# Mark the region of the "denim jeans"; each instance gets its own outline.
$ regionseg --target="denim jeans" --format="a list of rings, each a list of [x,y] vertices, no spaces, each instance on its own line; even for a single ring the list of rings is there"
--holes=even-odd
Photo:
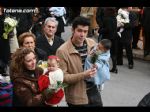
[[[89,102],[89,104],[88,102],[89,107],[102,107],[103,105],[101,95],[99,90],[98,89],[96,85],[92,84],[91,87],[90,86],[88,90],[87,88],[87,94]]]

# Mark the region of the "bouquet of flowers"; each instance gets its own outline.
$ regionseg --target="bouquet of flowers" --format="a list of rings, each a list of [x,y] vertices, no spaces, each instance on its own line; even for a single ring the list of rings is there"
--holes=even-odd
[[[46,88],[47,93],[48,93],[52,96],[47,100],[44,102],[48,105],[55,105],[57,104],[63,99],[64,95],[64,91],[63,89],[68,86],[64,83],[63,83],[62,79],[63,81],[63,73],[62,75],[61,71],[57,71],[57,74],[49,74],[48,72],[43,75],[40,76],[38,80],[39,90],[41,92],[45,90]],[[55,78],[58,77],[57,79]]]
[[[91,63],[94,64],[95,64],[95,63],[98,58],[98,53],[96,52],[92,54],[91,57]]]
[[[94,50],[92,50],[90,55],[91,59],[91,63],[94,64],[95,64],[95,63],[98,58],[99,54],[101,54],[101,53],[100,49],[99,51],[94,48],[92,49]]]
[[[47,61],[45,61],[39,60],[37,66],[42,68],[43,69],[47,68]]]
[[[62,70],[58,68],[59,69],[55,71],[51,71],[51,72],[47,70],[47,62],[45,61],[43,62],[42,60],[40,65],[39,63],[39,68],[40,66],[43,70],[44,68],[44,74],[39,77],[38,81],[39,91],[41,92],[45,90],[47,91],[47,93],[51,94],[50,100],[49,98],[47,101],[44,102],[48,105],[55,105],[59,103],[62,99],[64,96],[64,90],[63,90],[66,86],[67,88],[67,84],[63,83],[63,79],[64,79]]]
[[[18,22],[18,21],[12,18],[8,17],[6,17],[4,21],[4,29],[5,33],[4,31],[3,36],[4,39],[8,39],[8,34],[13,31],[16,26],[17,26]]]

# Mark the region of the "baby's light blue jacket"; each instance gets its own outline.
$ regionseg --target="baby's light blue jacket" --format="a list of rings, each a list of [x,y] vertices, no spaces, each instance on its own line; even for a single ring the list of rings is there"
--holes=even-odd
[[[100,85],[104,83],[105,81],[110,79],[109,64],[110,54],[110,50],[106,51],[108,52],[101,53],[98,57],[98,59],[97,59],[95,64],[98,66],[97,72],[94,77],[86,79],[86,81],[93,82],[97,85]],[[86,70],[92,68],[91,57],[89,56],[88,55],[85,61],[84,70]]]

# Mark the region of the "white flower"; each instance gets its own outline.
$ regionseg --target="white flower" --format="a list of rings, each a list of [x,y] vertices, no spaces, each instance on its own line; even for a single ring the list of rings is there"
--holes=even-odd
[[[43,69],[47,68],[47,61],[45,61],[39,60],[37,66]]]
[[[18,21],[12,18],[8,17],[6,17],[4,21],[4,29],[5,33],[4,31],[3,36],[4,39],[8,39],[8,34],[13,31],[16,26],[17,26],[18,22]]]
[[[5,18],[4,22],[8,24],[12,27],[16,27],[18,23],[18,21],[12,18],[8,17],[6,18]]]

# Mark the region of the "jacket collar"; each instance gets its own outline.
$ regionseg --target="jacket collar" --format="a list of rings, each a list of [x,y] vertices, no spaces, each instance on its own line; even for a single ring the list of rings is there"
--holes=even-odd
[[[76,53],[78,53],[79,54],[77,50],[75,48],[71,41],[71,37],[68,41],[68,50],[69,54]],[[90,44],[87,38],[86,37],[85,41],[87,44],[87,50],[89,53],[90,49]]]

